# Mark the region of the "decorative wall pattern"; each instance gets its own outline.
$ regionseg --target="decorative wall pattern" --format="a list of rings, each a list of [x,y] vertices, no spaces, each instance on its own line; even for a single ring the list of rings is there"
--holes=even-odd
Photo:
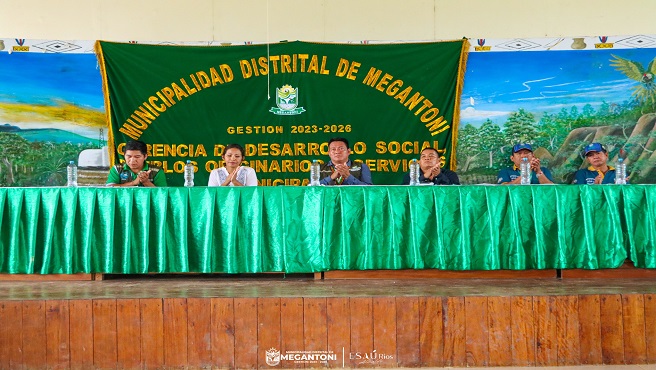
[[[656,35],[625,35],[532,39],[470,39],[471,46],[461,106],[457,172],[461,175],[463,183],[495,183],[498,170],[509,164],[509,146],[519,141],[531,142],[536,149],[535,153],[553,172],[558,183],[570,183],[573,171],[586,165],[579,150],[588,142],[599,141],[608,147],[611,164],[616,161],[621,151],[626,158],[633,183],[656,183],[656,145],[654,127],[656,120],[656,86],[653,81],[656,70]],[[0,38],[0,171],[0,186],[63,185],[66,162],[76,159],[89,169],[89,183],[102,183],[107,161],[103,151],[107,136],[100,75],[93,49],[94,40],[35,40],[15,38]],[[255,44],[250,41],[224,41],[220,42],[152,42],[158,44],[221,46]],[[359,40],[351,43],[408,42],[394,41]]]

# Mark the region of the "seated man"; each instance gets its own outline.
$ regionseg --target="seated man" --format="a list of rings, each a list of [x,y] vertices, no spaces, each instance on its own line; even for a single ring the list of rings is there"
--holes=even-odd
[[[344,138],[331,138],[328,144],[330,161],[323,165],[320,172],[322,178],[319,182],[323,185],[372,185],[371,172],[367,165],[360,161],[349,161],[350,149],[348,140]]]
[[[583,155],[591,165],[587,168],[579,169],[575,174],[573,184],[613,184],[615,181],[615,169],[607,164],[608,156],[606,149],[601,143],[591,143],[584,148]]]
[[[163,187],[167,186],[165,175],[158,167],[150,167],[146,162],[147,156],[147,145],[141,141],[131,141],[126,144],[124,153],[125,163],[113,166],[110,170],[107,181],[107,186],[122,187],[140,186],[147,187]]]
[[[512,168],[508,167],[508,168],[501,169],[498,175],[498,184],[508,185],[521,184],[520,169],[520,165],[524,158],[527,158],[530,163],[531,171],[531,184],[553,184],[553,179],[552,175],[548,169],[540,166],[540,160],[536,157],[534,157],[532,148],[530,144],[523,143],[514,145],[510,159],[514,164]]]
[[[441,161],[437,150],[429,147],[422,150],[420,156],[419,165],[421,170],[419,176],[419,183],[422,184],[447,185],[459,185],[459,179],[456,173],[450,170],[441,168]],[[410,185],[410,173],[405,173],[403,180],[403,185]]]

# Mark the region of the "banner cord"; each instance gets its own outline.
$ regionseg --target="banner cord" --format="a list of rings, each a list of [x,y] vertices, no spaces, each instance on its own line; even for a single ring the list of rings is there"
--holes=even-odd
[[[267,41],[267,71],[270,71],[270,66],[269,62],[270,56],[269,44],[270,46],[269,31],[269,0],[267,0],[267,7],[266,5],[267,12],[266,16],[267,22],[266,30],[267,36],[266,35]],[[270,100],[270,73],[267,72],[267,100]]]

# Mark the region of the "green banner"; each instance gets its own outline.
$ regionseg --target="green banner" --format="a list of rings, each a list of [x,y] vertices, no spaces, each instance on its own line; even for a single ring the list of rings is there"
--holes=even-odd
[[[190,159],[196,167],[196,186],[206,186],[211,170],[223,165],[221,157],[225,144],[239,143],[246,148],[245,165],[255,168],[260,185],[307,185],[311,159],[328,160],[327,141],[333,137],[345,137],[350,141],[351,159],[364,161],[372,171],[374,184],[400,184],[410,159],[419,157],[421,149],[429,146],[438,149],[446,166],[454,167],[460,91],[462,87],[467,40],[449,42],[401,44],[328,44],[297,42],[263,45],[208,47],[129,44],[98,42],[97,49],[104,82],[104,91],[110,128],[110,154],[115,162],[122,160],[123,144],[134,138],[149,144],[149,162],[164,169],[169,185],[182,185],[183,165]]]

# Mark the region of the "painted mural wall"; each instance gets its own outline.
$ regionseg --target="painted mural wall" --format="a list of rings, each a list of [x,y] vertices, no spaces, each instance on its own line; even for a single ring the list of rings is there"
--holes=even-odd
[[[655,183],[656,145],[654,127],[656,120],[656,62],[656,36],[641,35],[620,37],[557,38],[553,39],[473,40],[462,98],[458,150],[458,170],[465,183],[496,183],[499,169],[511,165],[509,158],[512,145],[518,143],[531,143],[542,164],[550,168],[557,183],[571,183],[574,171],[588,165],[581,154],[583,147],[592,142],[601,142],[609,151],[609,165],[613,165],[620,155],[625,158],[633,183]]]
[[[86,42],[69,42],[53,40],[42,40],[0,39],[0,186],[60,186],[66,183],[66,167],[70,160],[79,161],[80,153],[88,149],[95,150],[102,158],[102,149],[105,145],[107,132],[101,83],[92,41]],[[108,161],[97,160],[88,164],[88,168],[96,177],[92,182],[99,182],[106,175]]]
[[[551,169],[557,183],[570,183],[573,172],[586,165],[580,151],[589,142],[602,142],[609,150],[611,164],[621,155],[626,158],[633,183],[656,183],[656,146],[654,130],[656,119],[656,87],[654,79],[656,72],[656,36],[637,35],[617,37],[491,40],[472,39],[462,100],[457,157],[457,170],[464,184],[495,183],[499,169],[509,165],[510,146],[519,142],[531,143],[542,163]],[[91,41],[32,40],[0,38],[0,186],[59,186],[65,183],[66,165],[71,159],[79,163],[82,184],[103,185],[109,164],[106,148],[107,133],[100,74]],[[249,42],[215,42],[211,43],[183,43],[187,45],[222,45],[243,44]]]

